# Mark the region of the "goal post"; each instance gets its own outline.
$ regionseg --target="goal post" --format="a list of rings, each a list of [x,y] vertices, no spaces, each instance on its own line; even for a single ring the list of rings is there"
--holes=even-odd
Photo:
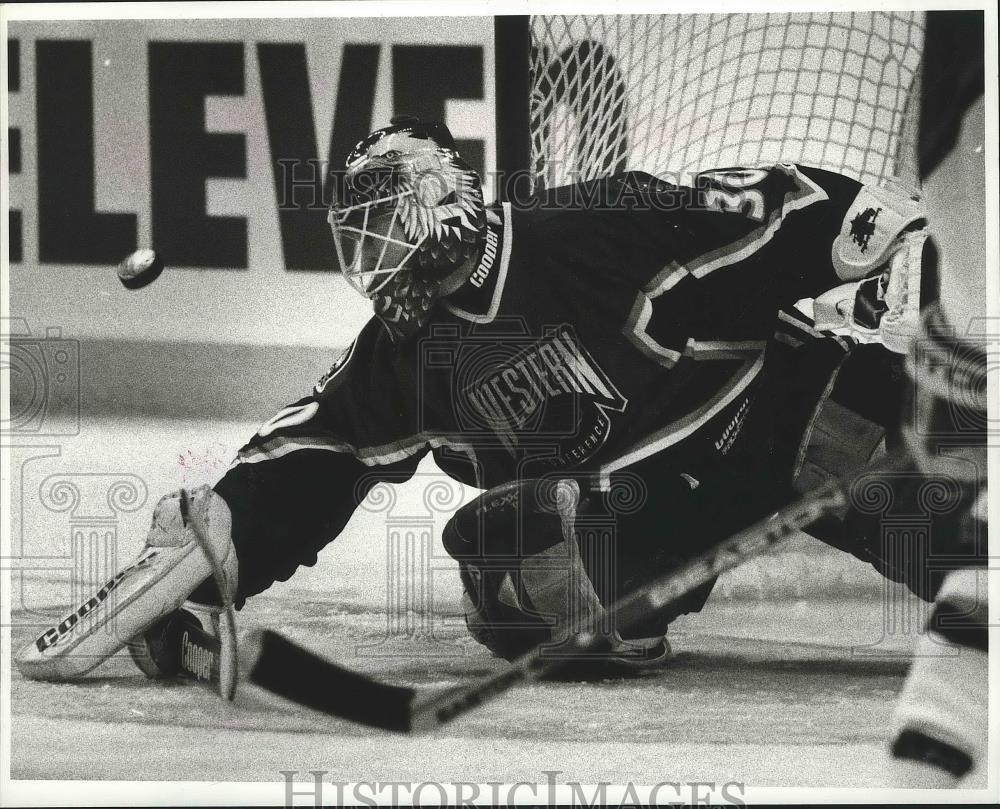
[[[507,186],[512,173],[526,172],[534,190],[604,176],[630,168],[670,178],[707,169],[778,162],[795,162],[838,171],[864,182],[883,182],[895,177],[913,186],[917,181],[913,152],[916,116],[914,108],[923,36],[923,12],[876,12],[647,15],[543,15],[496,18],[497,92],[497,165]]]

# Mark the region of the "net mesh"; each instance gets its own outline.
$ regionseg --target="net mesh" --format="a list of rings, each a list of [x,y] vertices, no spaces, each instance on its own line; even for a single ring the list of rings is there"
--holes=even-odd
[[[923,34],[923,13],[835,13],[674,15],[532,16],[531,89],[532,176],[536,186],[552,187],[634,168],[666,177],[711,168],[793,162],[839,171],[863,182],[879,182],[895,177],[916,185],[913,139],[915,112],[907,104],[918,71]]]

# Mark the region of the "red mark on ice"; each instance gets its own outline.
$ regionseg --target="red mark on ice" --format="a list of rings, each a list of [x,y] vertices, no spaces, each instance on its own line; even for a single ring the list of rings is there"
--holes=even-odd
[[[229,465],[234,452],[224,444],[217,442],[199,451],[187,449],[177,456],[177,463],[183,470],[183,485],[207,483],[214,483],[222,474]]]

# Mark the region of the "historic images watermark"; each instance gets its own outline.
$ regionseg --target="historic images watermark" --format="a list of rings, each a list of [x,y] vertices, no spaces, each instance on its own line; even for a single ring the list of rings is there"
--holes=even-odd
[[[121,547],[127,546],[140,512],[149,501],[146,480],[130,471],[96,471],[68,465],[60,459],[67,445],[81,436],[81,353],[79,341],[64,336],[62,327],[31,328],[25,318],[11,318],[0,321],[0,363],[10,374],[10,416],[0,424],[0,445],[10,461],[11,478],[9,482],[11,541],[0,564],[10,574],[11,618],[19,643],[29,636],[20,632],[47,632],[49,638],[81,622],[92,621],[115,603]],[[102,631],[115,634],[117,627],[112,620]]]
[[[19,507],[15,519],[14,546],[2,565],[10,569],[12,621],[18,631],[44,632],[52,640],[79,623],[93,622],[115,607],[122,564],[120,549],[135,544],[131,534],[138,514],[149,502],[147,483],[133,473],[59,471],[47,475],[42,469],[46,460],[58,455],[38,447],[12,447],[13,460],[19,462],[14,470],[14,501]],[[101,631],[114,635],[118,630],[116,621],[110,621]]]
[[[617,181],[594,180],[570,163],[559,169],[562,161],[552,160],[547,167],[565,178],[558,194],[542,193],[534,170],[491,171],[482,176],[480,186],[455,190],[457,194],[475,192],[485,186],[504,189],[506,200],[519,210],[655,210],[665,212],[704,207],[732,211],[751,210],[759,204],[759,192],[752,188],[761,178],[760,169],[731,169],[702,172],[658,172],[656,177],[638,171],[622,173]],[[348,200],[373,200],[387,194],[372,175],[362,173],[352,178],[348,187],[345,170],[321,159],[279,158],[275,163],[278,211],[326,211],[331,205],[348,204]],[[453,190],[447,174],[431,165],[421,165],[412,176],[413,196],[418,204],[436,204],[446,190]]]
[[[0,366],[9,371],[10,390],[4,394],[9,396],[10,406],[9,420],[0,421],[0,438],[53,438],[78,434],[80,429],[80,346],[77,340],[64,337],[60,327],[50,326],[34,333],[23,318],[0,319]]]
[[[495,806],[535,805],[646,807],[669,805],[718,805],[745,806],[745,783],[737,781],[664,781],[649,785],[638,785],[630,781],[617,784],[602,782],[586,785],[576,781],[560,781],[562,770],[542,770],[538,781],[522,781],[515,784],[430,781],[417,783],[398,781],[370,781],[356,782],[326,781],[327,770],[280,770],[285,786],[285,806],[321,805],[418,805],[423,804],[465,806],[488,804]]]
[[[924,316],[924,332],[912,345],[907,361],[909,392],[903,414],[904,441],[912,462],[905,470],[860,476],[850,494],[856,520],[852,525],[867,544],[872,563],[882,574],[882,638],[852,652],[866,656],[909,656],[913,649],[886,642],[904,637],[929,636],[918,654],[958,655],[962,651],[931,631],[936,620],[934,600],[951,571],[968,568],[976,589],[973,599],[949,607],[948,622],[986,629],[986,573],[997,565],[987,552],[987,451],[1000,434],[1000,426],[989,419],[987,396],[989,377],[996,374],[1000,340],[1000,323],[990,318],[976,318],[960,327],[946,324],[932,313]],[[911,598],[895,581],[905,585],[918,598]]]

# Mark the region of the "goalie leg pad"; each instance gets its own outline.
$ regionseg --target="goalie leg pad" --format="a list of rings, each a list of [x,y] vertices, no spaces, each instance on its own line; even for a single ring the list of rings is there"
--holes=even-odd
[[[442,538],[445,549],[459,562],[463,588],[462,607],[470,634],[493,653],[512,660],[550,637],[550,626],[517,596],[523,589],[519,568],[523,556],[545,551],[563,540],[563,520],[560,514],[559,494],[566,496],[572,493],[565,483],[542,480],[515,481],[495,487],[461,508],[446,525]]]
[[[662,635],[632,642],[622,640],[604,606],[582,558],[576,534],[576,516],[581,507],[580,484],[568,478],[560,481],[532,480],[507,484],[489,491],[459,511],[444,531],[444,546],[459,561],[464,589],[463,604],[468,629],[475,639],[500,656],[511,660],[543,642],[553,655],[574,660],[571,676],[588,676],[580,661],[598,661],[603,665],[592,668],[596,676],[615,676],[662,663],[669,657],[669,647]],[[601,652],[582,653],[570,638],[581,631],[599,636]]]
[[[60,681],[77,678],[89,672],[116,653],[160,619],[177,609],[200,583],[212,575],[212,568],[196,538],[192,526],[181,512],[181,491],[162,498],[154,509],[152,523],[143,549],[134,562],[118,572],[86,601],[40,635],[15,656],[15,663],[23,676],[33,679]],[[231,516],[226,502],[207,485],[188,493],[192,520],[196,521],[221,563],[230,598],[237,591],[237,560],[231,537]]]
[[[514,578],[519,578],[518,573],[499,570],[479,570],[463,563],[460,567],[460,574],[463,586],[461,601],[467,628],[472,637],[496,656],[511,660],[549,639],[550,631],[548,624],[542,619],[523,610],[516,594],[517,585],[512,582]]]
[[[557,501],[567,482],[531,479],[506,483],[488,490],[456,512],[445,527],[442,538],[444,547],[453,558],[481,567],[502,565],[515,566],[521,557],[545,550],[562,539],[562,522]]]
[[[537,611],[552,623],[551,642],[553,646],[565,645],[573,634],[582,631],[609,637],[609,645],[615,646],[620,640],[609,623],[608,618],[582,561],[576,540],[571,536],[548,549],[525,558],[520,565],[520,576],[525,592]]]

